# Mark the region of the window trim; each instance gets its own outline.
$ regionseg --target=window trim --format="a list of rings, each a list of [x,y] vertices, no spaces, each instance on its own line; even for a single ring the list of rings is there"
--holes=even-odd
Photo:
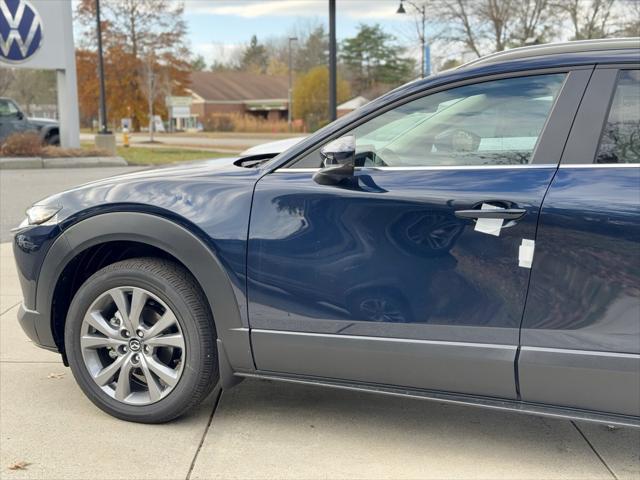
[[[566,77],[543,127],[532,156],[531,163],[526,165],[497,165],[502,168],[521,168],[539,164],[557,166],[569,134],[570,128],[577,112],[581,99],[596,65],[579,65],[568,67],[558,67],[484,75],[429,88],[413,93],[388,104],[379,109],[353,121],[339,130],[318,138],[315,142],[298,154],[271,169],[268,173],[290,170],[313,172],[320,168],[294,167],[293,165],[318,147],[339,137],[365,123],[395,108],[432,94],[464,86],[499,80],[514,78],[564,73]],[[490,165],[466,166],[446,166],[451,169],[466,168],[486,168]],[[422,165],[414,167],[376,167],[380,168],[401,168],[409,170],[422,169]],[[443,169],[443,166],[428,166],[429,169]],[[549,162],[549,157],[558,159],[554,162]],[[546,158],[543,164],[541,150]],[[557,148],[558,142],[562,143],[562,148]]]
[[[566,168],[611,168],[625,166],[640,166],[640,162],[632,163],[602,164],[595,163],[596,158],[604,130],[605,125],[608,120],[618,81],[622,72],[628,70],[640,70],[640,64],[597,65],[585,93],[585,98],[578,111],[567,142],[567,146],[559,166]]]

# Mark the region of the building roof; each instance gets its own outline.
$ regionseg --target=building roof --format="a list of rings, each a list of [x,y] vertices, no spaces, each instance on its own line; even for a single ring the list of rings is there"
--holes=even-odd
[[[255,100],[282,100],[288,98],[288,80],[286,76],[265,75],[242,72],[192,72],[190,90],[207,102],[245,102]]]
[[[371,101],[363,96],[358,96],[354,98],[337,106],[337,110],[354,110],[368,103]]]

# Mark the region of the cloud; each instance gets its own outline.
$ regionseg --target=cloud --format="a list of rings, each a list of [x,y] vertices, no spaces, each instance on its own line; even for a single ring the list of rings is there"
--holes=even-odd
[[[214,61],[217,61],[223,63],[227,63],[235,59],[240,51],[246,46],[242,44],[209,42],[207,43],[196,43],[192,45],[192,53],[195,55],[202,55],[204,58],[208,66]]]
[[[196,14],[225,15],[249,18],[272,16],[324,16],[328,14],[328,0],[245,0],[225,1],[187,0],[186,5],[186,12]],[[337,3],[337,15],[344,15],[352,19],[379,19],[394,20],[398,2],[398,0],[343,0]]]

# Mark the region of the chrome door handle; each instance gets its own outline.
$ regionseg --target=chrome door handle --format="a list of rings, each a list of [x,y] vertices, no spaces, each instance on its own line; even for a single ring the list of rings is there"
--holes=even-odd
[[[526,209],[519,209],[514,208],[510,209],[492,209],[482,210],[478,209],[464,210],[459,210],[455,211],[455,216],[459,218],[468,219],[481,219],[486,218],[495,219],[516,220],[524,216],[526,213]]]

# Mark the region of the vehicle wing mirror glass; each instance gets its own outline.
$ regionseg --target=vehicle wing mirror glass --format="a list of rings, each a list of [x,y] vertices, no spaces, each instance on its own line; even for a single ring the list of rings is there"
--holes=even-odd
[[[22,111],[18,111],[16,114],[17,119],[22,120],[24,117],[24,113],[23,115]]]
[[[354,135],[347,135],[331,141],[320,150],[323,168],[314,174],[313,178],[316,183],[324,185],[337,185],[354,176],[354,168],[356,144]]]

